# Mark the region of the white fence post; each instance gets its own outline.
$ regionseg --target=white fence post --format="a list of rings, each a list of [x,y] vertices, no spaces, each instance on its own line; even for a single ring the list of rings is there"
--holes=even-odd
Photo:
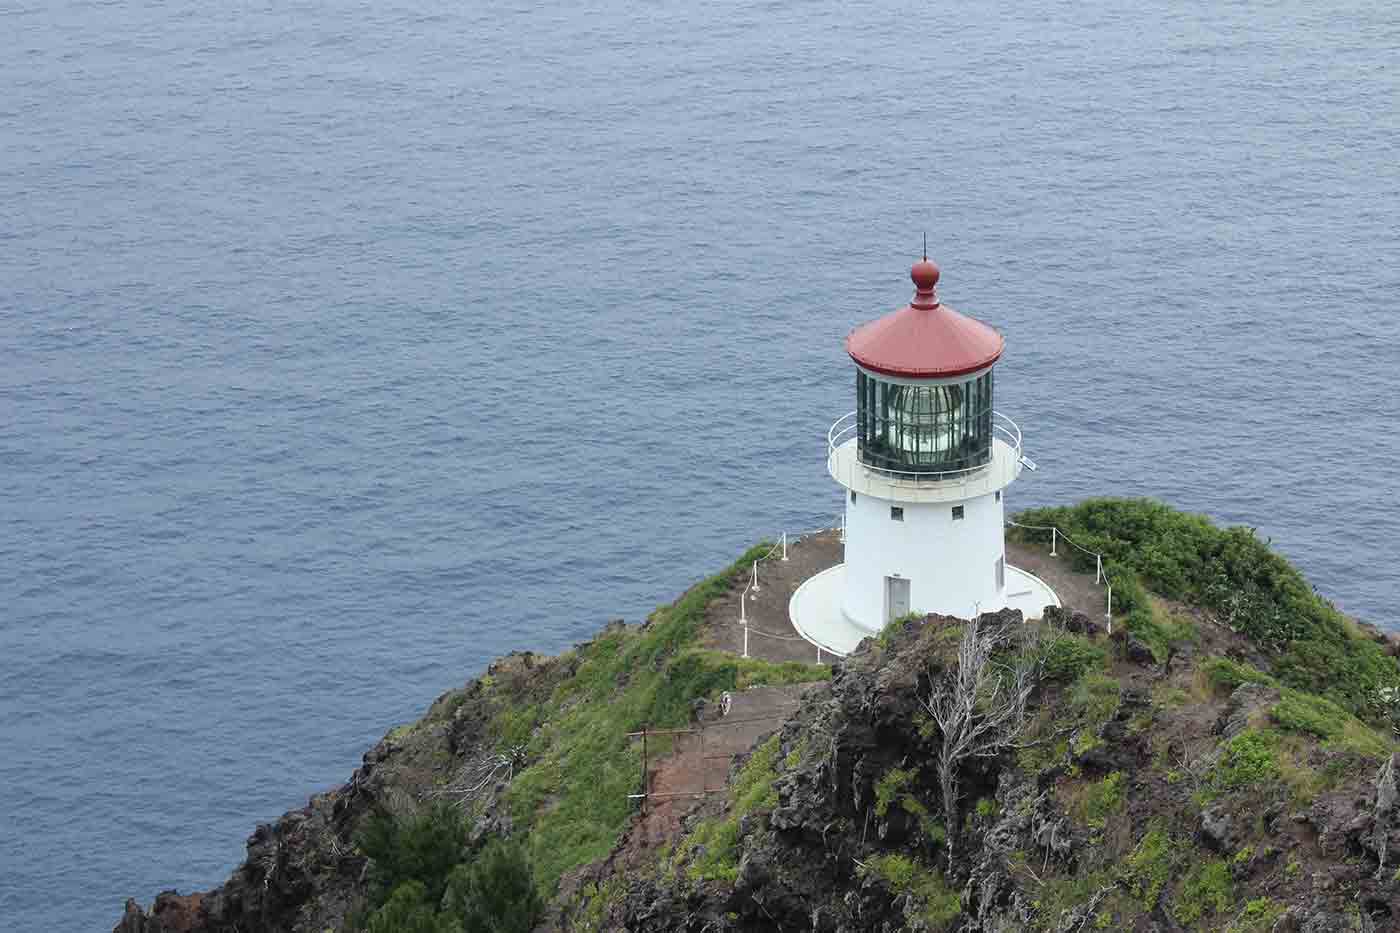
[[[1049,556],[1055,557],[1057,556],[1056,547],[1058,532],[1056,527],[1052,525],[1052,548]]]
[[[760,588],[757,570],[757,561],[755,560],[752,564],[752,585],[751,587],[754,592],[759,592]]]
[[[1102,561],[1102,556],[1096,554],[1096,579],[1095,581],[1096,585],[1103,582]]]
[[[744,628],[743,651],[742,657],[746,659],[749,657],[749,627],[745,621]]]
[[[1112,594],[1111,585],[1108,585],[1107,590],[1107,599],[1106,616],[1109,621],[1109,630],[1111,635],[1112,605]]]
[[[788,542],[787,533],[783,531],[781,540],[782,546],[782,555],[781,560],[785,562],[788,561]]]

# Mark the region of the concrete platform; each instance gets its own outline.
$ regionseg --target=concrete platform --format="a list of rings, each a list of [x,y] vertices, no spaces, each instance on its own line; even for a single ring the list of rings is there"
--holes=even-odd
[[[845,564],[837,564],[807,579],[794,592],[789,602],[789,620],[795,630],[805,639],[825,651],[841,656],[851,653],[861,640],[876,634],[847,618],[840,608],[845,579]],[[1007,565],[1008,607],[1020,610],[1027,620],[1039,620],[1046,606],[1060,606],[1061,602],[1053,589],[1038,577],[1024,570]]]

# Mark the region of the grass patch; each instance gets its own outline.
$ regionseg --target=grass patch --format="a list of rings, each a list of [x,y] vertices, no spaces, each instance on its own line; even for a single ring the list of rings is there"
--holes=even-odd
[[[912,896],[921,903],[921,917],[931,930],[945,930],[961,915],[961,904],[958,892],[947,887],[943,875],[903,854],[889,853],[874,856],[859,864],[858,869],[863,877],[875,877],[894,894]]]
[[[1313,736],[1324,741],[1326,747],[1374,758],[1389,756],[1394,747],[1394,742],[1362,722],[1337,704],[1327,699],[1285,687],[1281,701],[1269,710],[1269,719],[1282,730]]]
[[[1158,822],[1145,834],[1131,853],[1125,858],[1120,870],[1120,879],[1128,888],[1144,912],[1150,913],[1156,906],[1166,885],[1171,877],[1174,864],[1174,846],[1165,829]]]
[[[774,734],[753,752],[736,777],[730,791],[730,810],[724,817],[702,820],[677,848],[672,864],[692,879],[733,883],[738,875],[739,820],[757,810],[770,810],[778,804],[776,788],[777,768],[781,755],[778,735]]]
[[[1036,654],[1045,678],[1071,684],[1087,672],[1093,670],[1101,671],[1107,666],[1107,653],[1103,648],[1084,636],[1068,633],[1058,633],[1044,639],[1037,649]]]
[[[1280,777],[1280,768],[1275,752],[1275,743],[1268,734],[1254,729],[1246,729],[1227,742],[1221,757],[1210,775],[1211,784],[1218,790],[1238,790],[1252,787]]]
[[[1124,779],[1120,772],[1113,772],[1099,782],[1088,785],[1079,802],[1079,814],[1084,824],[1094,830],[1101,830],[1106,826],[1108,819],[1122,810],[1125,800]]]
[[[1274,928],[1275,923],[1286,911],[1286,906],[1266,897],[1248,900],[1238,916],[1225,928],[1225,933],[1266,933]]]
[[[1214,858],[1196,863],[1188,872],[1171,902],[1170,913],[1178,921],[1189,926],[1208,916],[1214,916],[1228,912],[1234,901],[1234,888],[1229,866],[1223,860]]]
[[[1277,681],[1271,676],[1249,665],[1219,656],[1215,656],[1208,659],[1201,665],[1201,669],[1209,684],[1219,693],[1228,694],[1238,687],[1246,683],[1254,683],[1269,686],[1277,686]]]
[[[693,647],[708,604],[726,593],[753,561],[767,553],[767,544],[746,551],[731,567],[691,588],[674,604],[657,609],[643,628],[613,627],[577,650],[573,674],[558,685],[546,701],[517,709],[503,704],[491,727],[498,745],[526,744],[528,766],[517,772],[506,794],[515,828],[527,835],[530,860],[544,892],[551,895],[562,873],[607,855],[615,844],[633,809],[626,796],[640,788],[640,749],[625,737],[645,725],[660,729],[686,725],[695,699],[759,683],[789,683],[828,678],[830,668],[739,659]]]

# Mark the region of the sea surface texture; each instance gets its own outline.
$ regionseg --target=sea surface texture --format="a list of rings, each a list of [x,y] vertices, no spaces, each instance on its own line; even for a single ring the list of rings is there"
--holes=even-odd
[[[633,622],[761,537],[835,524],[841,500],[824,467],[826,428],[855,401],[845,333],[909,300],[908,270],[926,230],[945,301],[1006,333],[997,407],[1020,423],[1038,468],[1009,490],[1011,508],[1108,495],[1146,495],[1259,530],[1345,610],[1389,626],[1399,592],[1400,174],[1400,7],[1393,2],[1157,3],[896,4],[857,1],[474,3],[317,0],[248,4],[0,0],[0,927],[108,931],[127,896],[210,887],[227,876],[252,828],[348,777],[372,742],[509,649],[561,650],[618,616]]]

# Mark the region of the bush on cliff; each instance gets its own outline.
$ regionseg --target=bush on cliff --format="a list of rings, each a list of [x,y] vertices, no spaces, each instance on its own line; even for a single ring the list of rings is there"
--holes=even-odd
[[[1285,685],[1324,695],[1355,714],[1374,721],[1388,714],[1383,692],[1400,684],[1400,670],[1376,642],[1364,636],[1331,604],[1317,595],[1298,570],[1246,527],[1217,528],[1205,516],[1182,513],[1152,499],[1089,499],[1077,506],[1030,509],[1016,519],[1024,525],[1056,526],[1081,546],[1103,554],[1117,612],[1127,615],[1129,627],[1152,643],[1155,624],[1146,587],[1164,596],[1201,606],[1272,655],[1272,674]],[[1093,570],[1093,558],[1072,547],[1072,559],[1081,569]],[[1015,530],[1017,537],[1041,539],[1047,532]]]
[[[400,813],[381,808],[372,813],[365,821],[356,840],[358,847],[370,860],[370,907],[377,908],[391,898],[404,883],[413,882],[423,888],[422,899],[436,905],[443,897],[449,875],[466,858],[468,826],[460,811],[447,801],[437,801],[429,805]]]
[[[366,933],[528,933],[542,913],[544,905],[522,845],[508,840],[493,839],[473,857],[469,852],[467,821],[455,806],[443,800],[397,813],[382,808],[369,815],[357,838],[357,846],[370,859]]]

